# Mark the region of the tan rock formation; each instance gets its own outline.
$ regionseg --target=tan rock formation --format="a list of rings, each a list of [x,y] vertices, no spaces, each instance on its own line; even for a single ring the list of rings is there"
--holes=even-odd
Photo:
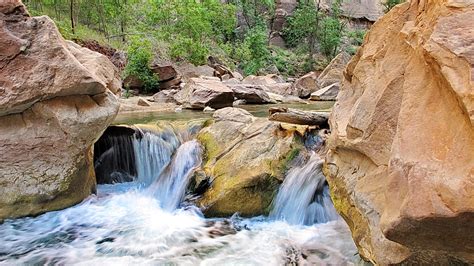
[[[326,173],[330,184],[335,205],[349,225],[361,256],[381,265],[400,263],[425,264],[474,263],[474,63],[474,3],[469,0],[413,0],[395,8],[373,25],[361,48],[346,68],[338,99],[330,119],[332,133],[329,142],[330,151],[326,160]]]
[[[0,3],[0,196],[0,220],[7,218],[38,214],[47,211],[68,207],[81,201],[95,190],[95,178],[93,167],[91,146],[115,116],[118,110],[117,100],[110,90],[116,90],[118,82],[115,78],[115,68],[104,56],[63,40],[52,20],[47,17],[30,17],[20,1],[9,1]]]
[[[228,216],[238,212],[244,216],[253,216],[268,213],[270,204],[278,187],[279,180],[283,179],[287,164],[301,148],[294,130],[288,131],[281,128],[278,123],[269,121],[265,118],[256,118],[246,111],[238,108],[225,108],[216,111],[213,116],[215,120],[214,124],[200,131],[198,138],[205,148],[204,173],[212,179],[212,185],[198,202],[198,206],[204,209],[205,214],[211,216]]]
[[[177,93],[174,98],[186,108],[195,109],[203,109],[207,106],[211,107],[215,109],[232,106],[234,98],[233,91],[228,86],[221,82],[219,78],[216,78],[217,80],[201,78],[190,78],[182,90]]]

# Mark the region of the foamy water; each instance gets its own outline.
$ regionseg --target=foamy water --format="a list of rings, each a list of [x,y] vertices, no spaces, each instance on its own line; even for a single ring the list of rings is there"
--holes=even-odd
[[[346,225],[342,221],[337,221],[309,226],[290,225],[281,221],[272,221],[262,217],[251,219],[234,218],[230,220],[204,218],[196,208],[181,209],[171,212],[162,209],[158,200],[135,188],[129,183],[128,191],[121,185],[100,185],[98,196],[92,196],[79,205],[60,211],[47,213],[35,218],[27,218],[7,221],[0,226],[0,263],[6,265],[31,264],[126,265],[136,264],[217,265],[280,265],[286,262],[310,260],[334,264],[350,264],[357,261],[355,248]],[[110,194],[114,186],[118,188],[116,192]]]
[[[312,157],[308,162],[291,170],[276,200],[278,212],[270,218],[260,217],[245,219],[236,216],[229,219],[206,219],[195,206],[182,207],[182,202],[192,173],[201,163],[202,146],[195,140],[171,143],[163,138],[145,133],[140,140],[135,142],[138,178],[133,182],[103,185],[99,185],[97,195],[91,196],[80,204],[60,211],[50,212],[36,217],[5,221],[0,227],[0,265],[218,265],[281,265],[288,264],[311,265],[350,265],[359,261],[356,250],[347,227],[341,219],[333,216],[327,219],[327,210],[323,213],[314,211],[311,205],[319,204],[320,208],[326,209],[326,202],[317,199],[317,190],[323,187],[324,180],[320,172],[320,159]],[[324,199],[330,200],[327,194],[321,194]],[[326,222],[310,225],[312,222]]]

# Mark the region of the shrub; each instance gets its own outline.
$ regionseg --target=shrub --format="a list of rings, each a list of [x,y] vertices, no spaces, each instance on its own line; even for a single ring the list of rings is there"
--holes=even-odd
[[[127,52],[128,63],[124,71],[124,76],[130,76],[132,75],[138,78],[143,84],[144,90],[148,92],[155,88],[158,84],[158,77],[152,71],[149,66],[152,59],[153,55],[151,51],[151,42],[147,39],[140,39],[135,37],[130,40]]]

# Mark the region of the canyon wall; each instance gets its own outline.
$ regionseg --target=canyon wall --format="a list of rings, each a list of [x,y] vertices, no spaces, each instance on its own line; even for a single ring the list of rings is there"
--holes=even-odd
[[[413,0],[396,7],[374,24],[361,47],[346,68],[340,92],[330,119],[331,134],[325,168],[336,208],[348,223],[361,256],[370,261],[383,265],[398,263],[474,263],[474,22],[474,2],[470,0]]]

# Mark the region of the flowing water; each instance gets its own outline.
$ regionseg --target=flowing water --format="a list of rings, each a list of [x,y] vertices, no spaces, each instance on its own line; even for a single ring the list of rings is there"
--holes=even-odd
[[[198,142],[175,132],[164,131],[160,133],[141,130],[139,135],[132,136],[136,172],[132,182],[99,185],[97,195],[91,196],[80,204],[60,211],[50,212],[37,217],[8,220],[0,225],[0,264],[5,265],[158,265],[252,265],[317,264],[346,265],[355,263],[359,260],[347,226],[335,215],[320,168],[321,160],[315,153],[306,162],[302,161],[289,171],[275,201],[275,207],[270,217],[215,219],[204,218],[200,210],[193,206],[182,204],[190,178],[195,168],[201,164],[202,148]]]
[[[298,224],[311,225],[317,223],[324,223],[338,219],[338,215],[334,207],[330,198],[329,191],[325,178],[322,172],[322,167],[323,161],[316,152],[311,152],[311,156],[306,162],[298,164],[289,170],[286,177],[277,194],[273,209],[269,216],[274,219],[280,219],[292,224]]]

